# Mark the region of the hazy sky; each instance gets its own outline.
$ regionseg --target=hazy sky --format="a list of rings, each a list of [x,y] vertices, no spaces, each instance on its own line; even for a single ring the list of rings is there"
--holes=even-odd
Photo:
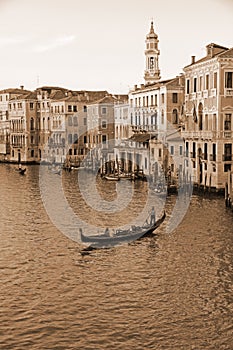
[[[153,17],[156,31],[159,37],[160,65],[162,79],[174,77],[182,72],[182,68],[191,62],[191,55],[196,55],[197,59],[205,55],[205,46],[212,42],[229,47],[233,47],[233,0],[126,0],[68,0],[64,1],[56,0],[0,0],[0,89],[23,85],[28,89],[33,89],[43,85],[49,85],[66,87],[71,89],[104,90],[114,93],[128,93],[129,88],[136,84],[143,83],[143,77],[145,65],[144,51],[145,47],[145,36],[149,32],[151,18]]]

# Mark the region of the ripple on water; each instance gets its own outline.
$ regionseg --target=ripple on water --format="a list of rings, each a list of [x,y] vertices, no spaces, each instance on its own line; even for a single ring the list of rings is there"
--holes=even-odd
[[[159,228],[157,236],[148,238],[116,248],[89,251],[88,254],[81,254],[83,247],[64,236],[50,222],[41,202],[38,184],[38,166],[28,167],[26,176],[21,178],[11,167],[0,164],[0,204],[1,249],[0,260],[1,282],[0,298],[1,302],[0,325],[0,348],[17,350],[28,349],[118,349],[164,349],[168,350],[207,349],[232,349],[233,280],[232,225],[232,214],[224,208],[224,198],[215,197],[211,199],[194,196],[184,219],[171,235],[166,233],[166,223]],[[176,199],[175,196],[169,196],[166,205],[169,219]],[[67,183],[74,187],[72,175],[64,174]],[[78,211],[78,200],[72,204]],[[115,195],[109,194],[111,201]]]

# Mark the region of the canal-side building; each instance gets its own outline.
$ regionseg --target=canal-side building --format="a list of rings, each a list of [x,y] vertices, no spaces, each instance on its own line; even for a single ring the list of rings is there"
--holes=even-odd
[[[173,144],[174,137],[173,136],[182,125],[182,111],[184,99],[184,79],[183,75],[171,79],[165,80],[160,80],[159,60],[158,37],[154,30],[153,21],[149,33],[146,37],[146,48],[145,53],[146,65],[144,75],[144,83],[139,86],[135,85],[133,89],[129,93],[129,107],[130,121],[133,134],[130,141],[134,141],[133,148],[129,155],[131,163],[135,164],[137,168],[141,169],[147,175],[151,175],[157,179],[163,173],[169,172],[176,179],[178,170],[183,172],[183,158],[179,164],[173,160],[172,154],[177,146],[177,141]],[[183,143],[180,138],[179,151]]]
[[[116,105],[125,104],[128,100],[128,95],[115,95],[107,94],[106,96],[98,100],[87,105],[87,133],[85,139],[86,143],[86,147],[88,154],[88,160],[92,166],[96,167],[105,164],[109,161],[113,160],[114,156],[115,136],[115,119],[114,106]]]
[[[206,46],[206,56],[196,61],[194,55],[190,65],[184,67],[185,83],[185,128],[182,132],[182,136],[185,140],[185,153],[192,159],[193,173],[193,181],[200,186],[204,186],[213,187],[217,189],[223,189],[227,180],[228,171],[232,169],[233,119],[233,50],[213,43]]]
[[[0,161],[9,161],[10,155],[10,130],[9,109],[9,102],[11,99],[15,97],[24,95],[29,93],[30,92],[26,90],[25,91],[23,86],[20,87],[22,88],[11,88],[5,89],[0,91]]]
[[[10,126],[10,152],[9,161],[12,162],[24,163],[25,162],[34,162],[39,160],[39,154],[38,150],[39,142],[39,126],[37,116],[37,92],[30,92],[25,95],[16,96],[11,98],[8,105],[9,109],[8,111]]]

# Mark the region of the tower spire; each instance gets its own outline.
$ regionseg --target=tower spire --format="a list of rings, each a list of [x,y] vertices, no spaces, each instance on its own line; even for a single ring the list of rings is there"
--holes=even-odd
[[[160,52],[158,49],[158,41],[159,43],[158,37],[154,30],[154,23],[152,18],[151,23],[150,31],[149,33],[146,37],[146,48],[145,52],[146,60],[146,67],[144,77],[146,85],[148,83],[154,83],[159,81],[160,79],[159,60],[159,56]]]

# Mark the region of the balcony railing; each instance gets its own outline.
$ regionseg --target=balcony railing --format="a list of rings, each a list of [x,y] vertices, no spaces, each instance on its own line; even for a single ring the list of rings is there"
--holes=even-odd
[[[232,161],[232,155],[227,155],[229,154],[225,155],[227,154],[223,154],[222,160],[225,161]]]
[[[232,138],[233,135],[231,134],[233,134],[232,131],[224,131],[224,138],[229,138],[227,139]]]
[[[203,92],[203,96],[204,98],[208,98],[208,90],[204,90]]]
[[[225,88],[224,93],[225,97],[231,96],[229,97],[233,96],[233,89],[231,88]]]
[[[205,139],[212,139],[216,137],[216,132],[212,131],[182,131],[181,136],[182,134],[182,137],[194,139],[204,138]]]

